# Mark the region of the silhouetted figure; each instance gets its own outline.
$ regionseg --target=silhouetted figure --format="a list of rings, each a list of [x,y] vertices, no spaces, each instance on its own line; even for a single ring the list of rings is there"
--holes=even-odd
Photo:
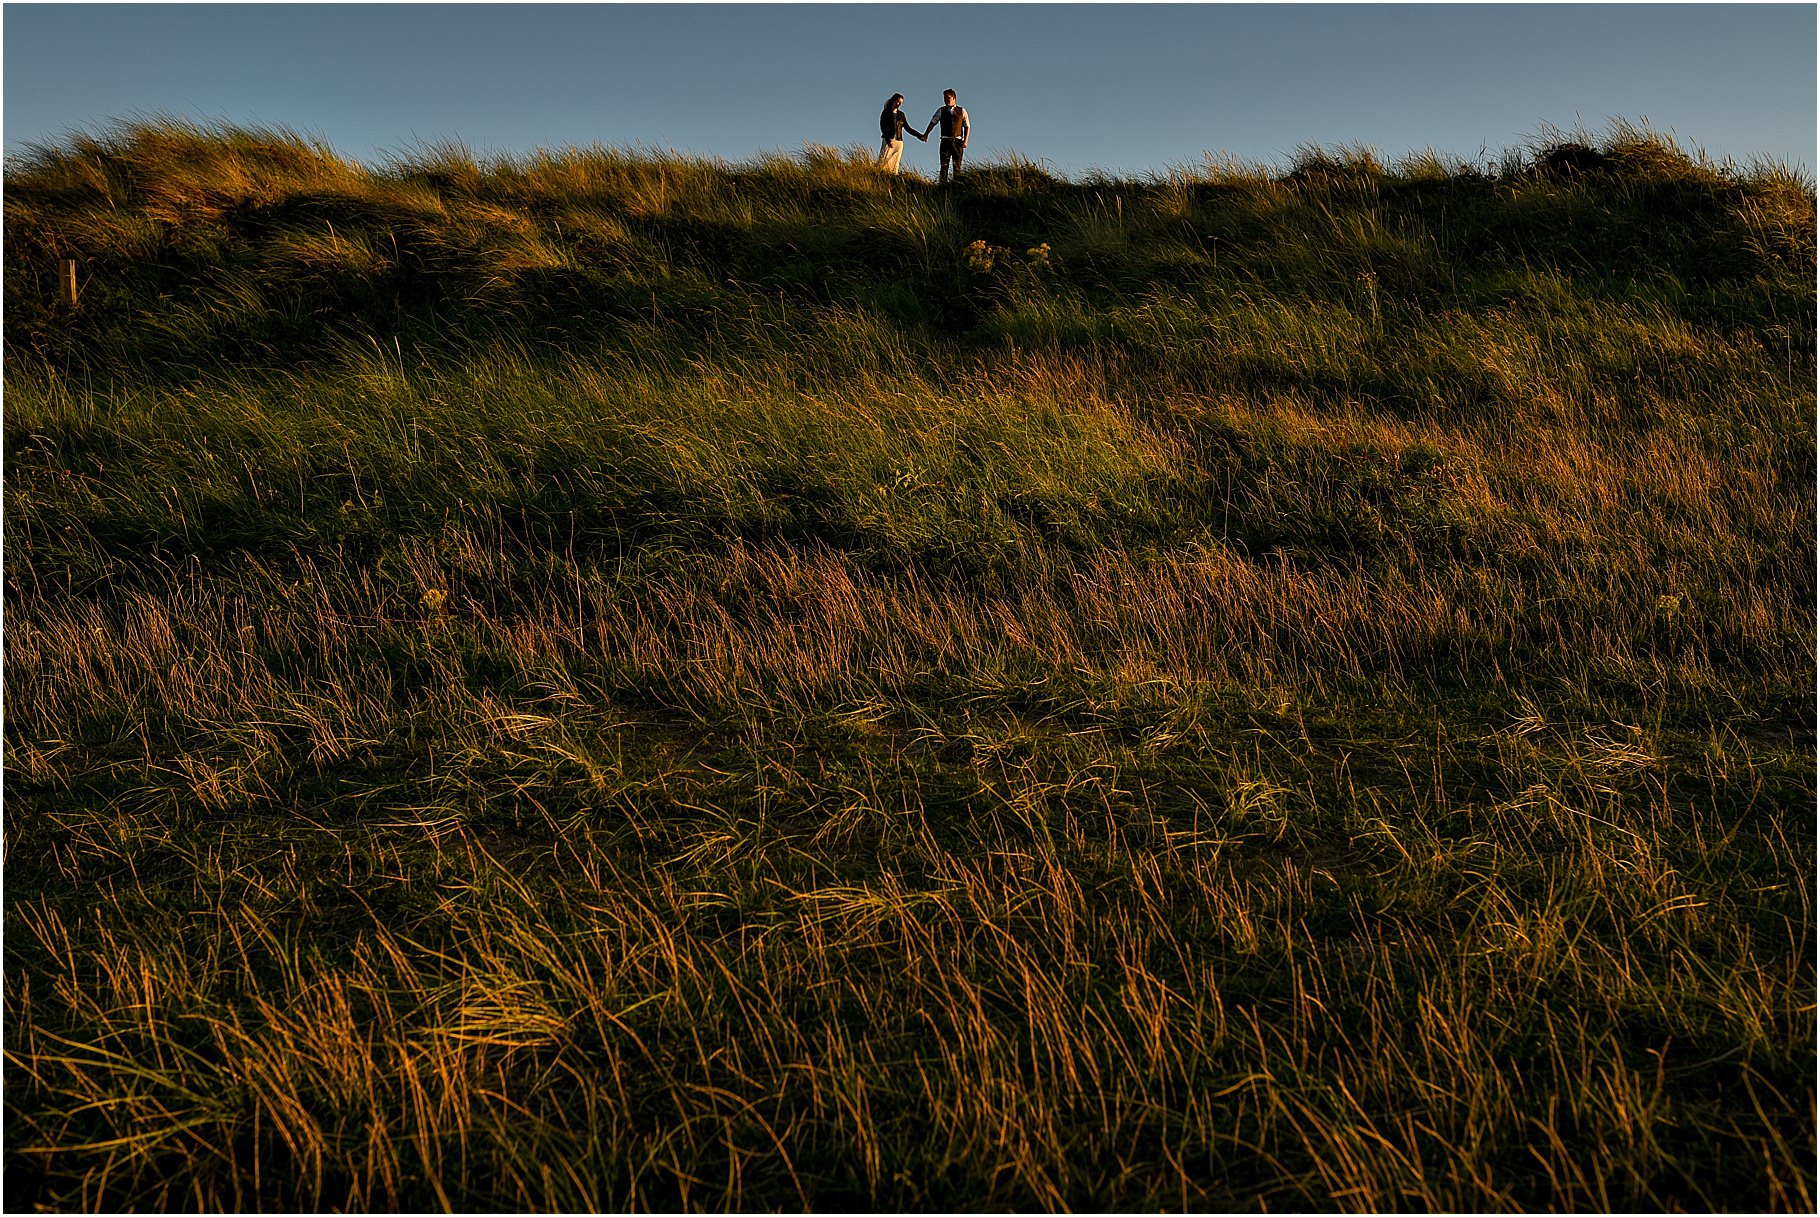
[[[953,177],[958,179],[964,152],[967,146],[970,130],[967,111],[956,103],[956,94],[953,89],[944,90],[944,105],[936,111],[923,133],[924,138],[939,125],[941,130],[939,149],[940,155],[940,169],[939,182],[946,183],[950,180],[951,165]]]

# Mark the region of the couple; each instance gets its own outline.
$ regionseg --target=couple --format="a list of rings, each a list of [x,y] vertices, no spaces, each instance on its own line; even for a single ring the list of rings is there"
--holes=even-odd
[[[881,114],[881,130],[883,141],[878,160],[880,168],[892,173],[899,172],[905,130],[926,143],[929,131],[940,125],[940,184],[950,181],[950,164],[956,180],[960,171],[964,151],[968,143],[969,127],[967,111],[957,104],[954,89],[944,90],[944,105],[935,112],[927,126],[920,133],[911,127],[900,109],[904,95],[896,93],[888,100]]]

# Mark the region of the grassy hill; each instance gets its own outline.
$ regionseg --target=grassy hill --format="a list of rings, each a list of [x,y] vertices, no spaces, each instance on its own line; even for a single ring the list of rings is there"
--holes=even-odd
[[[1212,163],[1152,181],[1062,181],[1022,161],[982,167],[950,191],[831,149],[734,165],[591,149],[480,163],[456,147],[362,168],[288,133],[143,124],[82,137],[8,161],[5,183],[6,1207],[373,1209],[1799,1209],[1814,1206],[1815,197],[1781,169],[1720,167],[1623,126],[1592,147],[1539,143],[1492,167],[1307,148],[1288,171]],[[62,259],[77,260],[79,303],[58,302]]]

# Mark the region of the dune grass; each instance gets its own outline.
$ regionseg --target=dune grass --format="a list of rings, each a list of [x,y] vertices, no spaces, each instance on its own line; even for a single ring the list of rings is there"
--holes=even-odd
[[[1066,181],[1014,159],[945,191],[834,149],[735,165],[595,147],[483,162],[452,145],[364,168],[288,132],[127,126],[32,150],[6,167],[6,1178],[8,1209],[1812,1209],[1814,1201],[1814,191],[1781,168],[1719,166],[1623,125],[1565,159],[1555,138],[1486,166],[1310,147],[1285,171],[1211,161],[1147,181]],[[81,303],[56,303],[60,258],[80,260]]]

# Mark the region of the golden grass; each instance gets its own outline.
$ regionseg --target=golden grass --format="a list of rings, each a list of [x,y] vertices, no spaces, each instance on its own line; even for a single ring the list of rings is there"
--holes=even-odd
[[[592,148],[489,164],[451,146],[381,170],[319,169],[307,141],[165,129],[40,154],[8,183],[8,333],[6,623],[8,1207],[211,1209],[1813,1209],[1813,365],[1789,268],[1812,254],[1812,188],[1769,173],[1745,180],[1618,130],[1605,149],[1631,169],[1569,182],[1421,157],[1387,172],[1366,149],[1306,150],[1293,176],[1215,163],[1151,183],[1066,183],[1014,162],[947,196],[879,178],[849,149],[730,166]],[[70,240],[102,267],[88,312],[53,325],[31,293]],[[1596,233],[1619,233],[1657,261],[1633,276],[1598,270]],[[1625,211],[1672,195],[1703,221],[1669,242],[1683,215]],[[1442,220],[1424,190],[1471,204]]]

